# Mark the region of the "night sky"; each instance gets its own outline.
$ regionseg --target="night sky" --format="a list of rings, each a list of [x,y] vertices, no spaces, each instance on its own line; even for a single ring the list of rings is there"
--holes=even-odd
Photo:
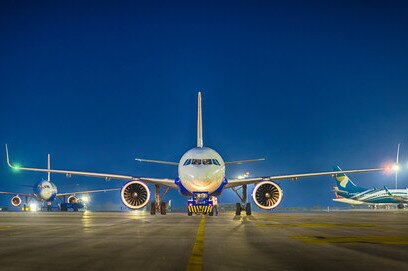
[[[404,1],[328,1],[303,3],[290,1],[189,1],[183,2],[133,1],[0,1],[0,144],[8,142],[13,160],[25,166],[46,167],[46,153],[51,152],[53,168],[171,178],[177,178],[177,167],[164,165],[144,164],[134,161],[134,157],[175,161],[196,144],[196,102],[198,90],[203,91],[203,111],[204,145],[216,149],[226,161],[265,157],[267,161],[251,164],[227,166],[227,177],[234,177],[246,171],[258,176],[331,170],[331,165],[338,164],[344,169],[377,167],[394,160],[397,144],[401,143],[401,159],[400,188],[408,186],[408,55],[408,3]],[[332,202],[334,181],[329,176],[296,181],[280,181],[285,195],[281,207],[304,206],[342,206]],[[39,173],[13,172],[6,166],[5,155],[0,155],[0,190],[7,191],[31,192],[28,187],[47,175]],[[53,175],[60,192],[122,186],[125,182],[114,180],[107,183],[102,179]],[[394,188],[394,177],[380,172],[350,176],[359,185]],[[121,206],[119,192],[92,196],[92,204],[114,209]],[[175,206],[184,206],[186,199],[173,190],[168,196]],[[219,203],[234,203],[239,199],[230,191],[224,191]],[[7,206],[11,197],[0,196],[0,206]]]

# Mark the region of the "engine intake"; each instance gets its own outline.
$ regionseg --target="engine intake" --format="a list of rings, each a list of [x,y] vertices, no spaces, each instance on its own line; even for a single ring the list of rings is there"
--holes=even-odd
[[[125,206],[133,210],[143,208],[148,202],[150,198],[150,191],[146,184],[143,183],[139,181],[131,181],[124,185],[121,191],[121,199]]]
[[[282,189],[276,183],[269,181],[264,181],[257,184],[254,189],[253,195],[253,199],[257,206],[262,209],[269,210],[270,210],[277,207],[280,203],[282,199],[283,195]]]
[[[15,207],[16,207],[20,206],[22,202],[21,198],[17,195],[15,196],[11,199],[11,204]]]
[[[75,196],[72,195],[68,197],[67,202],[71,204],[77,203],[79,202],[79,198],[78,198]]]

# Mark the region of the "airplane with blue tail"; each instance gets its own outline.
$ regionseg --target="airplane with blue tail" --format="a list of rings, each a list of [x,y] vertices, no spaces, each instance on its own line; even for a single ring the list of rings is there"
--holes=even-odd
[[[342,173],[337,173],[335,179],[336,177],[336,187],[334,187],[334,190],[336,197],[333,201],[338,202],[354,205],[359,205],[363,204],[372,205],[397,205],[398,209],[403,209],[408,202],[408,188],[402,189],[388,189],[385,185],[382,189],[374,188],[370,189],[358,186],[353,182],[350,179],[346,174]],[[342,171],[339,166],[334,166],[333,171],[343,172]]]

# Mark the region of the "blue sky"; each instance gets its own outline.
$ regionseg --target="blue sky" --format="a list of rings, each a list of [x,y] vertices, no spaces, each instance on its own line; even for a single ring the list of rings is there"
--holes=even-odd
[[[198,89],[203,92],[204,144],[215,149],[227,160],[233,160],[266,157],[265,162],[227,167],[227,178],[247,171],[256,176],[330,170],[334,163],[346,169],[376,167],[394,159],[397,142],[402,144],[401,159],[405,168],[400,175],[400,186],[407,186],[408,110],[408,4],[403,1],[384,2],[336,1],[329,3],[310,2],[230,1],[145,2],[85,1],[2,1],[0,5],[0,143],[9,143],[13,159],[27,166],[46,166],[46,155],[50,151],[54,168],[162,177],[177,177],[176,167],[136,163],[134,157],[176,161],[196,142],[196,97]],[[297,206],[333,205],[331,188],[335,182],[330,178],[313,178],[296,182],[280,181],[285,192],[282,207]],[[0,166],[0,190],[30,192],[21,184],[31,184],[46,176],[24,172],[16,174],[7,169],[4,157]],[[74,177],[70,179],[54,174],[53,179],[61,192],[77,190],[121,186],[124,182]],[[362,186],[393,186],[393,176],[372,173],[352,176]],[[106,202],[120,207],[119,193],[92,196],[95,204]],[[182,206],[187,200],[174,191],[169,194],[174,204]],[[219,201],[232,203],[237,200],[231,192],[226,192]],[[9,197],[0,197],[0,205],[8,205]]]

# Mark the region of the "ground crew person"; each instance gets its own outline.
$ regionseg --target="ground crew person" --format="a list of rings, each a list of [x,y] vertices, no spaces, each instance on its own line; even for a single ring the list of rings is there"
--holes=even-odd
[[[218,216],[218,201],[217,197],[213,196],[212,195],[212,199],[211,197],[213,204],[213,210],[214,210],[216,215]]]

